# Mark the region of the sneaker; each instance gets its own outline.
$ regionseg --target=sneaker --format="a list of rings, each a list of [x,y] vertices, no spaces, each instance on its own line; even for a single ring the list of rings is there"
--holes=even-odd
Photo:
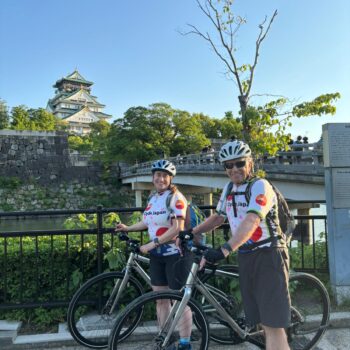
[[[191,344],[179,344],[177,349],[180,350],[192,350],[192,348]]]

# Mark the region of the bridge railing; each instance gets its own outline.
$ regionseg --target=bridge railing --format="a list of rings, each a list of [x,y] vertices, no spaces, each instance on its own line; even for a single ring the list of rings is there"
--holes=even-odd
[[[323,153],[319,146],[319,143],[311,144],[299,144],[290,146],[291,150],[287,151],[281,151],[277,152],[276,156],[265,156],[255,160],[257,165],[268,171],[276,171],[283,172],[290,171],[304,173],[307,171],[323,174]],[[194,171],[205,172],[209,171],[214,172],[224,170],[219,160],[219,151],[182,155],[178,155],[175,157],[166,157],[176,165],[177,171],[185,173]],[[137,164],[121,169],[121,177],[128,177],[138,175],[143,175],[150,174],[153,161],[150,161]]]

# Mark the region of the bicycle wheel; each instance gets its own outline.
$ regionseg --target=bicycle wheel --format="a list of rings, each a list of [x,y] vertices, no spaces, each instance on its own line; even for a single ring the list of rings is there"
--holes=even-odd
[[[299,273],[290,276],[289,283],[289,288],[291,299],[291,324],[286,330],[289,345],[291,350],[308,350],[313,348],[318,342],[328,327],[330,311],[330,303],[328,293],[321,281],[312,275],[303,273]],[[258,346],[263,347],[265,343],[264,337],[260,335],[256,337],[249,337],[247,340]]]
[[[111,307],[120,284],[125,274],[121,272],[108,272],[94,277],[81,286],[74,295],[68,307],[67,320],[69,330],[74,339],[81,345],[96,349],[101,349],[107,347],[109,334],[118,313],[126,307],[126,305],[143,293],[143,289],[140,283],[134,277],[130,276],[129,280],[119,299],[118,303],[112,313],[110,313]],[[134,322],[120,334],[121,338],[126,338],[133,330],[136,326],[139,319],[135,318]]]
[[[171,350],[176,349],[179,337],[179,331],[190,329],[191,325],[184,322],[188,320],[180,319],[171,335],[169,329],[176,311],[183,297],[183,292],[179,291],[163,291],[159,292],[150,292],[143,295],[127,306],[118,316],[109,339],[109,350],[121,349],[146,350]],[[195,316],[199,327],[192,323],[191,342],[192,350],[206,350],[208,347],[209,334],[208,336],[208,325],[205,317],[199,305],[191,299],[188,303],[189,309],[185,309],[185,313],[191,311],[193,316]],[[143,310],[142,317],[137,326],[133,334],[129,337],[127,342],[120,343],[120,336],[138,316],[141,310]],[[157,303],[164,303],[170,307],[171,304],[171,315],[166,322],[166,316],[162,317],[161,325],[159,324],[156,309]]]
[[[326,289],[319,279],[310,274],[300,273],[290,276],[289,283],[289,288],[291,296],[291,301],[292,305],[291,312],[291,325],[287,330],[288,339],[291,349],[300,350],[305,350],[310,349],[316,345],[328,327],[330,312],[330,300]]]
[[[220,304],[243,329],[244,327],[244,315],[239,287],[239,277],[237,273],[237,267],[232,265],[225,265],[217,267],[219,268],[211,274],[202,274],[199,279],[204,283],[206,287]],[[242,338],[223,320],[216,310],[200,293],[196,288],[193,293],[193,297],[201,306],[206,316],[208,323],[210,332],[209,333],[210,339],[220,344],[237,344],[243,342]],[[221,271],[229,272],[230,275],[221,274]],[[195,316],[193,321],[197,323]]]

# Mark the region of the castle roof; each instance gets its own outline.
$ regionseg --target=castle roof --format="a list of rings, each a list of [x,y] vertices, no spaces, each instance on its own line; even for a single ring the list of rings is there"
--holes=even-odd
[[[58,80],[56,82],[53,86],[54,88],[58,88],[63,82],[67,82],[78,83],[86,86],[90,86],[93,85],[93,82],[87,81],[76,69],[74,72],[70,74],[65,77]]]

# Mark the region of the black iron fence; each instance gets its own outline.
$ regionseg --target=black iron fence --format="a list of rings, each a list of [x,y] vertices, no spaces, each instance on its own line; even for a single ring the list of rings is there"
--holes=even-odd
[[[51,218],[84,214],[94,215],[94,227],[84,228],[75,227],[71,229],[37,230],[0,232],[0,310],[10,310],[24,308],[51,307],[67,306],[72,295],[82,282],[93,276],[116,266],[116,261],[110,251],[121,250],[114,235],[114,227],[105,223],[103,219],[111,213],[116,213],[122,217],[129,216],[136,212],[142,212],[144,208],[107,208],[97,207],[97,209],[81,210],[66,210],[0,213],[0,219],[38,217],[40,223],[40,218]],[[295,239],[291,241],[290,247],[291,259],[291,267],[296,270],[314,272],[328,272],[327,233],[326,216],[322,215],[295,216],[298,223]],[[210,233],[207,237],[207,242],[214,246],[229,238],[229,226],[225,224],[218,229]],[[146,232],[139,232],[139,238],[143,243]],[[209,210],[215,207],[203,206],[200,209]],[[230,262],[235,262],[234,255]]]

